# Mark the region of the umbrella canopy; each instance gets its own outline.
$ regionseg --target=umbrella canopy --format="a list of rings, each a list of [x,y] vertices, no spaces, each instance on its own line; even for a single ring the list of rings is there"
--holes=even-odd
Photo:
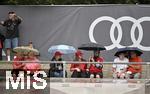
[[[54,52],[58,51],[64,54],[71,54],[76,52],[76,50],[73,46],[65,45],[53,45],[55,46],[51,46],[48,50],[48,53],[56,53]]]
[[[22,52],[22,53],[26,52],[26,53],[30,52],[34,52],[36,54],[34,55],[39,55],[39,51],[38,50],[34,48],[30,48],[29,46],[22,46],[18,47],[15,47],[13,50],[13,52],[17,53],[18,52]]]
[[[13,50],[13,52],[17,53],[20,52],[24,52],[26,49],[22,46],[18,47],[15,47]]]
[[[115,54],[114,56],[119,56],[120,53],[125,53],[129,50],[128,49],[127,47],[123,48],[118,49],[118,50]]]
[[[37,49],[29,47],[28,48],[29,51],[34,53],[34,54],[38,56],[39,54],[40,56],[40,53]]]
[[[139,57],[140,55],[144,53],[139,49],[136,47],[128,47],[126,48],[128,52],[134,51]]]
[[[102,50],[106,50],[107,49],[103,46],[99,44],[93,43],[85,43],[87,44],[83,44],[79,47],[77,48],[82,50],[86,50],[91,51],[89,50],[93,51],[98,50],[98,51]]]

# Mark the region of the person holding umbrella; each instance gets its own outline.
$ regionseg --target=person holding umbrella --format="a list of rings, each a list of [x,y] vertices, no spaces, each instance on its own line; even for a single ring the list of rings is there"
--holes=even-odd
[[[100,56],[100,52],[101,51],[98,50],[94,51],[94,56],[89,58],[89,61],[92,62],[98,62],[95,64],[90,64],[89,69],[90,74],[90,78],[103,78],[103,73],[102,69],[103,67],[102,62],[105,60],[101,57]]]
[[[142,67],[141,62],[143,61],[140,56],[141,56],[142,52],[137,48],[136,47],[133,47],[129,48],[129,54],[130,58],[129,56],[129,62],[133,63],[137,63],[135,64],[130,64],[127,69],[127,78],[131,78],[132,79],[136,78],[137,79],[141,78],[142,71]]]
[[[50,68],[49,73],[50,77],[63,77],[63,64],[61,63],[52,63],[51,65],[50,63]],[[58,51],[56,51],[51,61],[62,61],[62,53]]]
[[[73,46],[61,44],[59,45],[53,45],[48,49],[48,53],[53,54],[54,54],[54,56],[51,61],[62,61],[62,54],[66,55],[70,55],[75,53],[76,51],[76,50]],[[67,77],[67,73],[64,69],[63,71],[64,67],[63,69],[63,63],[51,63],[50,65],[49,76],[52,77],[64,77],[62,76]]]
[[[23,50],[22,47],[17,47],[13,49],[13,51],[16,55],[16,58],[14,58],[13,63],[13,68],[12,73],[13,77],[18,77],[19,71],[24,71],[25,64],[26,63],[20,62],[24,60]]]
[[[126,75],[126,73],[127,65],[125,64],[113,64],[113,78],[119,78],[124,79]],[[118,57],[114,59],[114,62],[125,63],[129,62],[128,58],[125,57],[126,53],[127,52],[125,48],[122,48],[118,49],[119,50],[115,53],[116,54],[114,55]]]
[[[30,71],[30,74],[33,75],[33,74],[41,69],[41,66],[39,62],[40,62],[39,59],[37,59],[36,55],[39,54],[39,51],[36,49],[28,47],[29,51],[28,53],[28,57],[26,57],[26,60],[24,55],[24,61],[28,61],[27,62],[24,69],[27,71]]]
[[[95,64],[89,64],[88,68],[89,70],[90,78],[103,78],[103,70],[102,72],[103,65],[101,63],[105,60],[101,57],[100,56],[100,51],[105,50],[107,49],[102,45],[95,43],[85,43],[87,44],[83,44],[79,47],[77,48],[79,49],[89,51],[94,51],[94,56],[91,56],[89,59],[90,62],[98,62]]]
[[[88,73],[87,68],[87,64],[85,64],[81,63],[87,60],[83,59],[83,54],[79,49],[75,54],[75,60],[73,61],[77,61],[80,63],[76,64],[71,64],[70,70],[73,72],[71,76],[73,78],[87,78],[87,71]]]
[[[36,49],[23,46],[21,47],[17,47],[13,49],[13,52],[15,52],[16,56],[14,59],[13,65],[13,69],[14,69],[12,73],[16,75],[17,77],[19,73],[19,71],[26,71],[24,72],[29,71],[30,71],[33,76],[34,72],[35,72],[39,71],[41,67],[39,63],[39,61],[36,57],[35,55],[39,54],[38,50],[36,50]],[[26,59],[24,55],[25,52],[29,53],[25,55],[28,55]],[[24,63],[20,61],[27,61],[27,63]]]

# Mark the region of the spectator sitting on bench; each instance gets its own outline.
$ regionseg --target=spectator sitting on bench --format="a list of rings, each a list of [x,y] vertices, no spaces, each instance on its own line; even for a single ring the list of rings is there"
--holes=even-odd
[[[132,51],[128,54],[130,54],[129,62],[133,62],[137,64],[130,64],[127,69],[127,78],[135,79],[133,78],[137,79],[140,79],[141,78],[142,68],[142,64],[141,66],[142,59],[140,57],[140,53],[139,55],[136,51]]]
[[[71,64],[71,66],[70,70],[73,72],[71,76],[73,78],[87,78],[87,71],[88,73],[87,68],[87,64],[81,62],[83,62],[87,60],[83,59],[83,54],[79,49],[75,54],[75,60],[73,60],[78,62],[78,64]]]
[[[13,61],[13,68],[12,73],[13,77],[18,77],[19,71],[24,71],[25,64],[26,63],[20,62],[24,60],[23,57],[23,52],[19,51],[15,53],[16,55],[16,56]]]
[[[126,74],[127,64],[113,64],[113,78],[119,78],[124,79]],[[119,52],[115,52],[117,53],[114,55],[118,57],[114,59],[114,62],[124,63],[122,62],[126,63],[129,62],[128,58],[125,57],[125,53],[127,52],[121,51],[117,51]]]
[[[31,50],[28,54],[28,58],[26,57],[25,61],[27,61],[26,66],[25,64],[25,69],[26,71],[30,71],[30,74],[33,75],[33,74],[41,69],[40,62],[36,57],[37,53],[38,55],[39,53],[36,49],[32,48],[29,49]]]
[[[103,78],[103,70],[102,69],[103,67],[102,62],[105,60],[101,57],[100,56],[100,51],[94,51],[94,57],[90,57],[89,60],[91,62],[98,62],[95,64],[90,64],[89,70],[90,74],[90,78]]]
[[[63,77],[63,63],[51,63],[50,65],[49,76],[52,77]],[[62,61],[62,53],[58,51],[56,51],[51,61]],[[67,76],[67,72],[66,75],[64,76]]]

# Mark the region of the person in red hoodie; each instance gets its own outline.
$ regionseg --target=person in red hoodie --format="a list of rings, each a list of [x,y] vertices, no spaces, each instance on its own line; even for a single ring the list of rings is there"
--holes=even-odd
[[[13,63],[13,68],[12,73],[13,77],[18,77],[19,71],[24,71],[25,64],[22,62],[20,62],[24,60],[23,55],[23,53],[21,52],[16,52],[16,58],[14,58]]]
[[[102,62],[105,60],[101,57],[100,56],[100,51],[94,51],[94,56],[89,58],[89,61],[92,62],[98,62],[95,64],[90,64],[89,70],[90,72],[90,78],[103,78],[103,73],[102,69],[103,67]]]
[[[75,54],[75,60],[73,61],[77,61],[79,62],[75,64],[71,64],[70,70],[73,72],[71,76],[73,78],[87,78],[87,69],[86,71],[87,67],[87,64],[81,62],[83,62],[87,60],[83,59],[83,54],[79,49]]]

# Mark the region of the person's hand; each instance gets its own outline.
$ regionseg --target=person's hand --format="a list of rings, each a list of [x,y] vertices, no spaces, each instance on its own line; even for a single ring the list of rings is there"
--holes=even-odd
[[[116,72],[116,68],[112,68],[112,71],[115,72]]]
[[[26,65],[24,63],[20,63],[20,64],[16,66],[15,64],[14,68],[17,69],[21,69],[19,68],[23,69]]]
[[[15,19],[20,19],[22,22],[23,19],[19,16],[15,16]]]
[[[11,14],[14,16],[16,16],[16,13]]]
[[[89,72],[89,69],[86,69],[87,72]]]
[[[128,74],[132,74],[132,72],[130,71],[125,72]]]
[[[96,67],[100,67],[100,64],[96,63],[98,64],[95,64]]]
[[[129,65],[129,67],[135,68],[136,65]]]
[[[24,67],[26,65],[23,63],[22,62],[21,67]]]
[[[81,71],[79,68],[75,68],[76,71],[79,72]]]
[[[27,71],[28,70],[26,66],[26,64],[23,68],[23,70]]]
[[[100,68],[103,68],[103,66],[104,65],[100,64]]]
[[[0,24],[2,24],[3,26],[4,22],[5,21],[1,21]]]
[[[94,74],[90,74],[90,78],[94,78]]]
[[[89,58],[89,62],[94,62],[94,58],[92,56]]]
[[[118,74],[118,72],[116,71],[113,72],[114,74]]]
[[[95,68],[95,64],[91,64],[94,66]]]
[[[62,70],[62,66],[58,66],[58,70]]]
[[[140,70],[140,66],[134,66],[134,69],[138,70],[139,68]]]

